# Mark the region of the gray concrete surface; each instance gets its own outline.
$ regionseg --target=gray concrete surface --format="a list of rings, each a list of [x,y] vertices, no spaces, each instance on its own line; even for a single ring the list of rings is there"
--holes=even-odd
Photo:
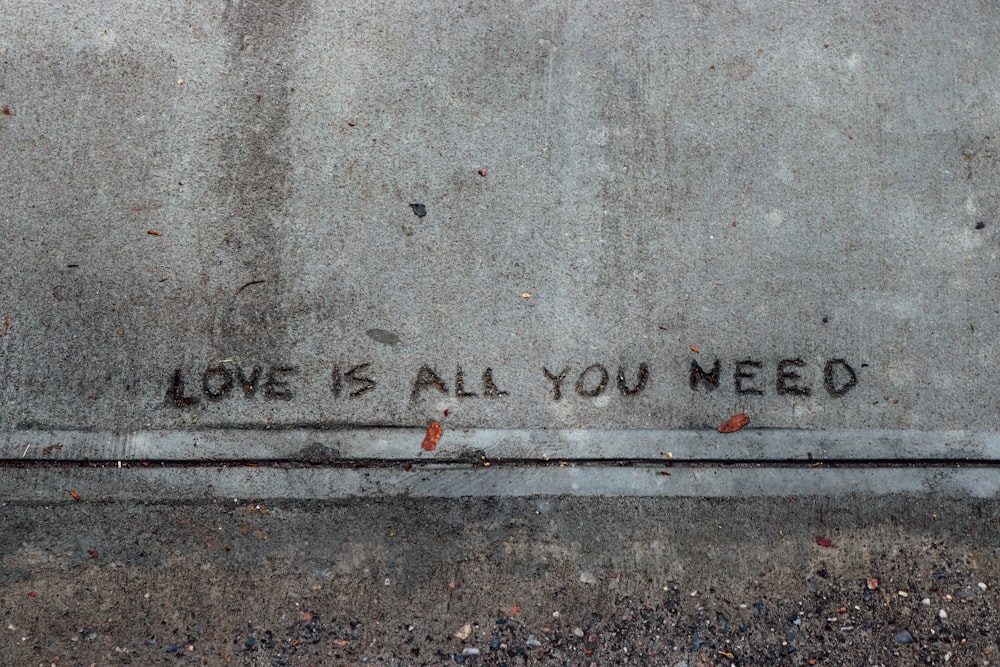
[[[183,3],[168,9],[139,2],[51,4],[3,2],[0,138],[5,146],[0,231],[4,248],[0,391],[6,457],[36,436],[81,431],[97,435],[66,439],[80,457],[116,458],[113,435],[239,427],[256,453],[278,442],[265,429],[395,426],[495,429],[701,430],[745,411],[753,428],[837,431],[964,431],[991,442],[976,455],[996,458],[997,262],[997,16],[989,5],[891,7],[847,2],[823,10],[783,3],[635,3],[611,12],[604,3],[491,5],[258,2]],[[174,446],[169,456],[199,456]]]
[[[718,2],[571,3],[230,1],[41,3],[0,0],[0,665],[668,665],[997,665],[998,599],[998,314],[1000,11],[994,4]],[[738,434],[714,430],[738,412],[751,420]],[[431,421],[444,427],[434,452],[421,446]]]

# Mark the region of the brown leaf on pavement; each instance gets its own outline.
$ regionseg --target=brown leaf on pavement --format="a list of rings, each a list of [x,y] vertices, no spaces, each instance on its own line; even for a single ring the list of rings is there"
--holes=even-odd
[[[719,426],[717,430],[721,433],[732,433],[738,431],[750,423],[749,417],[743,413],[735,415]]]
[[[426,434],[421,446],[424,451],[434,451],[442,435],[443,430],[441,425],[437,422],[431,422],[427,428]]]

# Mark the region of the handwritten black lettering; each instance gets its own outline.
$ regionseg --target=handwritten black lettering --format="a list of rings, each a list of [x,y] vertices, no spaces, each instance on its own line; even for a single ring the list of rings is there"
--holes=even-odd
[[[496,398],[508,395],[508,392],[499,389],[495,383],[493,377],[493,372],[492,368],[486,368],[482,376],[483,392],[483,397]]]
[[[185,385],[181,369],[175,369],[173,376],[166,393],[166,405],[176,407],[188,407],[198,403],[199,399],[194,396],[184,396]]]
[[[638,394],[644,389],[648,379],[649,370],[646,363],[640,363],[637,374],[636,384],[631,387],[627,384],[624,367],[619,367],[618,372],[618,387],[623,396],[633,396]]]
[[[475,397],[478,395],[474,392],[465,391],[464,384],[464,378],[461,366],[457,366],[456,372],[455,389],[456,397],[460,398]]]
[[[777,393],[781,395],[811,396],[811,388],[804,386],[800,386],[796,383],[802,379],[800,375],[789,367],[795,368],[805,366],[805,362],[800,358],[783,360],[779,363],[777,368],[776,387]]]
[[[761,368],[762,362],[747,359],[735,363],[736,369],[733,376],[734,380],[734,385],[736,393],[740,395],[760,395],[764,393],[761,389],[753,387],[748,387],[743,384],[744,380],[751,381],[756,377],[756,373],[752,372],[748,372],[747,368]]]
[[[830,395],[836,397],[841,397],[857,385],[858,379],[856,372],[843,358],[832,359],[827,361],[824,367],[824,385]],[[840,379],[845,377],[846,374],[846,379]]]
[[[367,373],[371,363],[365,363],[352,366],[342,373],[339,367],[334,367],[332,374],[332,390],[335,396],[339,397],[341,395],[345,381],[350,383],[354,386],[348,391],[348,396],[354,398],[359,397],[372,390],[377,386],[375,380],[367,375],[362,375],[362,373]]]
[[[595,397],[600,395],[605,389],[608,383],[609,378],[609,374],[606,368],[599,364],[592,364],[581,373],[576,383],[576,390],[579,395],[586,397]],[[597,371],[599,379],[598,384],[591,389],[585,389],[585,383],[586,377],[592,371]]]
[[[689,379],[691,391],[697,391],[700,382],[704,384],[708,392],[718,389],[720,382],[721,361],[717,358],[711,371],[707,372],[694,360],[691,361]]]
[[[419,370],[416,378],[413,383],[411,395],[411,400],[417,399],[422,391],[429,388],[434,388],[444,394],[448,394],[447,386],[434,370],[427,365],[423,365]]]
[[[289,387],[289,382],[282,376],[297,372],[297,368],[286,366],[279,366],[270,368],[264,384],[264,395],[266,399],[273,400],[282,400],[286,401],[290,400],[294,397],[294,393]]]
[[[243,390],[245,398],[252,398],[255,394],[258,381],[262,372],[261,366],[254,366],[248,378],[243,369],[239,366],[235,366],[236,379]]]
[[[566,367],[557,375],[552,374],[547,368],[543,367],[543,373],[553,384],[553,400],[559,401],[561,397],[561,385],[567,376],[571,368]]]
[[[207,369],[202,376],[202,388],[204,396],[212,401],[217,401],[223,399],[229,394],[233,387],[233,379],[232,374],[223,364],[216,367]],[[214,379],[220,380],[213,384]]]

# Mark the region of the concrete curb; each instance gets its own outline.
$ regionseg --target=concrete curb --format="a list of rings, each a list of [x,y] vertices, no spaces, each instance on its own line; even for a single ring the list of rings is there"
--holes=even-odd
[[[342,459],[409,459],[454,460],[458,459],[595,460],[752,461],[756,462],[810,460],[889,461],[901,460],[1000,461],[1000,432],[947,431],[748,429],[725,435],[712,430],[479,429],[446,428],[435,452],[421,451],[424,428],[364,428],[328,426],[315,428],[277,427],[266,429],[230,427],[187,431],[151,430],[125,434],[77,431],[18,431],[7,435],[0,445],[0,458],[51,460],[126,460],[189,461],[288,460],[326,462]]]
[[[621,467],[568,465],[524,468],[509,467],[475,468],[460,466],[413,468],[332,469],[328,468],[229,467],[70,468],[50,469],[43,474],[37,469],[5,469],[0,501],[56,503],[82,501],[125,501],[148,502],[214,499],[236,500],[275,498],[307,500],[392,497],[437,498],[542,496],[700,497],[705,498],[809,496],[813,497],[903,494],[926,496],[988,498],[1000,497],[1000,477],[993,468],[747,468]]]

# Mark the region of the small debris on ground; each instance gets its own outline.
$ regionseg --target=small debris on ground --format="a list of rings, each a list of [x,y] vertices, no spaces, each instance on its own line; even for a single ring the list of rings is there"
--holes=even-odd
[[[424,451],[433,451],[435,450],[443,432],[442,426],[437,422],[432,422],[427,426],[426,434],[421,446]]]
[[[749,417],[744,412],[733,416],[728,420],[719,426],[717,430],[721,433],[732,433],[740,430],[750,423]]]

